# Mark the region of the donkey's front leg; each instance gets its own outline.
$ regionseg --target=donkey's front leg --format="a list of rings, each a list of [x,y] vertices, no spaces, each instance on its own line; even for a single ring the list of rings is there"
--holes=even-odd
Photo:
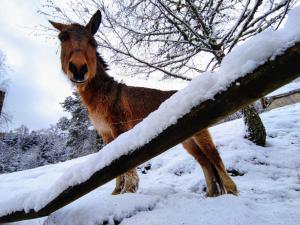
[[[136,168],[134,168],[125,173],[121,175],[116,178],[116,185],[114,191],[111,193],[114,195],[126,193],[134,193],[138,190],[139,180],[139,179]]]
[[[134,168],[116,178],[116,186],[112,194],[116,195],[117,194],[129,193],[133,193],[137,192],[139,184],[139,179],[136,168]],[[120,125],[119,126],[115,125],[116,126],[112,127],[112,136],[114,139],[118,137],[121,133],[125,132],[129,129],[128,127],[124,127]],[[126,121],[126,118],[122,119],[121,118],[121,122],[122,120]]]
[[[129,171],[122,175],[123,181],[123,186],[121,186],[121,194],[126,193],[133,193],[137,192],[139,184],[139,179],[136,168],[130,170]]]
[[[120,194],[122,189],[123,189],[124,183],[124,175],[121,175],[117,177],[116,180],[116,184],[115,188],[112,193],[112,195],[115,195]]]

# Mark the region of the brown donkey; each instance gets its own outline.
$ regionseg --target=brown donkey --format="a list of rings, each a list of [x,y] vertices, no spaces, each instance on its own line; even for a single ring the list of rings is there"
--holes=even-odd
[[[59,36],[61,43],[61,62],[63,71],[77,88],[77,90],[81,96],[83,104],[87,107],[89,116],[94,126],[102,137],[105,143],[109,143],[123,133],[134,127],[141,119],[146,117],[150,113],[158,108],[160,104],[172,95],[175,91],[164,91],[146,88],[128,86],[117,82],[106,73],[107,65],[96,51],[97,43],[93,36],[97,31],[101,22],[101,12],[97,11],[86,26],[75,24],[68,25],[49,21],[53,26],[60,31]],[[235,184],[226,172],[224,165],[207,129],[205,129],[195,134],[183,143],[184,148],[198,161],[202,168],[205,176],[207,187],[207,196],[215,196],[226,193],[237,194],[237,189]],[[137,191],[139,179],[135,168],[116,178],[116,185],[113,194]]]

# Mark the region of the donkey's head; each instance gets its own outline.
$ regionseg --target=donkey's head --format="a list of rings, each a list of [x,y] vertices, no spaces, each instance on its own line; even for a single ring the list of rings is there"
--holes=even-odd
[[[96,73],[97,62],[97,58],[96,53],[97,43],[93,36],[97,31],[101,22],[101,12],[98,10],[92,17],[86,26],[84,26],[77,24],[72,24],[68,25],[55,22],[49,21],[53,26],[60,31],[58,36],[61,42],[61,63],[63,72],[65,73],[72,82],[78,85],[86,83],[94,77]]]

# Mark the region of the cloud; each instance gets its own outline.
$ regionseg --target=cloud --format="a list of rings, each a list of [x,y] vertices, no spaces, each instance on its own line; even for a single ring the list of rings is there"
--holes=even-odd
[[[1,0],[0,21],[1,32],[0,41],[0,49],[6,54],[9,67],[11,68],[9,85],[5,102],[4,110],[13,116],[13,121],[12,128],[24,124],[32,129],[37,129],[49,127],[49,124],[55,123],[64,113],[59,103],[63,101],[65,97],[71,94],[71,87],[62,74],[60,69],[59,56],[57,52],[58,47],[55,43],[29,34],[32,30],[27,28],[31,25],[33,27],[40,24],[46,18],[39,18],[36,12],[38,1],[23,1]]]

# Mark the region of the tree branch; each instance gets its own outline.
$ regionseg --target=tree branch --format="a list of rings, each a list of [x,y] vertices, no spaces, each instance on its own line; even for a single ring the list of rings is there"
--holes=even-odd
[[[256,0],[256,2],[252,10],[249,14],[241,28],[239,32],[234,39],[230,46],[228,50],[228,52],[230,52],[234,46],[238,43],[240,37],[242,36],[243,32],[245,32],[248,25],[253,18],[258,9],[261,4],[262,4],[263,0]]]

